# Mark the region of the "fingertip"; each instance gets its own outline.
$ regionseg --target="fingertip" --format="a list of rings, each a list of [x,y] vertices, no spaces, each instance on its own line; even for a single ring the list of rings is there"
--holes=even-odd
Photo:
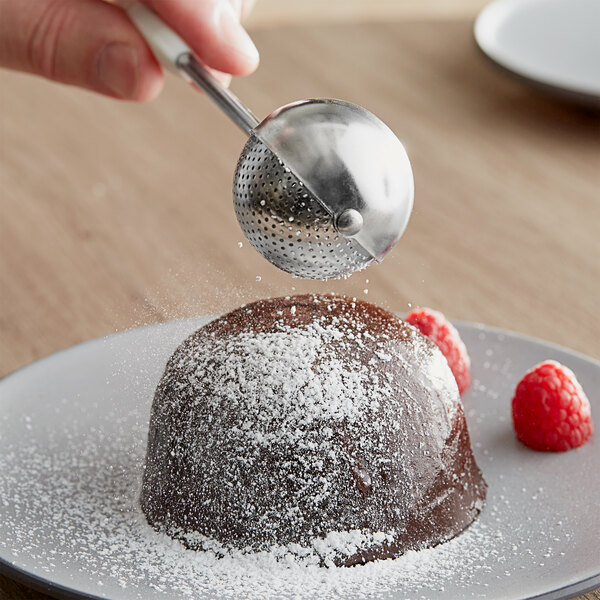
[[[119,99],[144,102],[156,97],[162,88],[163,82],[163,75],[160,67],[141,39],[137,44],[135,38],[124,42],[110,42],[101,47],[97,55],[95,74],[90,78],[89,85],[94,90]]]
[[[144,43],[140,52],[139,76],[137,89],[133,95],[129,99],[133,101],[142,102],[147,102],[156,98],[161,92],[164,86],[164,77],[163,72],[159,64],[145,43]]]
[[[257,68],[259,61],[259,52],[248,33],[239,21],[239,17],[232,5],[228,2],[224,2],[219,5],[216,18],[217,26],[212,42],[212,47],[208,49],[210,53],[210,58],[221,65],[210,64],[214,67],[236,75],[245,75],[251,73]],[[222,68],[225,64],[229,68]]]
[[[165,3],[158,0],[146,0],[168,25],[178,32],[189,45],[202,62],[213,69],[235,75],[248,75],[258,68],[259,60],[258,50],[239,20],[239,16],[228,0],[215,0],[195,3],[189,2]]]
[[[223,87],[229,87],[231,83],[233,77],[231,74],[222,72],[214,69],[209,69],[212,75],[220,82]]]
[[[256,71],[260,63],[260,58],[257,51],[255,58],[247,55],[240,56],[240,54],[232,56],[226,64],[230,67],[225,71],[237,76],[244,76],[249,75]]]
[[[143,78],[140,84],[140,86],[136,94],[129,98],[125,98],[125,99],[136,102],[145,103],[153,100],[159,96],[164,86],[164,80],[161,74],[160,78],[152,77]]]

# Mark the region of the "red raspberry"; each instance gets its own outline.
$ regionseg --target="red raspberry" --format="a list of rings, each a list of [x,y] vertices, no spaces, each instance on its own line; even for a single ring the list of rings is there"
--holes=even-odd
[[[574,374],[570,369],[557,362],[550,360],[537,365],[527,372],[517,386],[512,403],[513,424],[518,440],[534,450],[562,452],[583,445],[593,432],[590,403]]]
[[[470,368],[470,359],[465,346],[457,330],[446,318],[441,312],[427,308],[413,309],[406,315],[405,321],[416,327],[424,335],[437,345],[446,359],[456,380],[460,395],[470,386],[471,381]]]

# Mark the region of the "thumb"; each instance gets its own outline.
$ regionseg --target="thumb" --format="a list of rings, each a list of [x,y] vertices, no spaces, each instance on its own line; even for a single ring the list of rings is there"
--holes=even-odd
[[[0,66],[29,72],[60,82],[79,86],[117,98],[142,101],[149,100],[158,94],[162,86],[162,74],[159,66],[142,37],[121,9],[101,0],[42,0],[28,1],[0,0]]]

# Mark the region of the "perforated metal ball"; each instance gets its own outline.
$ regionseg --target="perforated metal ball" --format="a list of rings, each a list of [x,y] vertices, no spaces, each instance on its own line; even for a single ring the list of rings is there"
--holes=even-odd
[[[271,263],[281,269],[299,277],[315,279],[329,279],[347,276],[367,266],[374,259],[355,240],[345,237],[337,232],[331,215],[302,183],[266,145],[253,135],[248,140],[238,162],[234,179],[234,207],[240,226],[252,246]]]

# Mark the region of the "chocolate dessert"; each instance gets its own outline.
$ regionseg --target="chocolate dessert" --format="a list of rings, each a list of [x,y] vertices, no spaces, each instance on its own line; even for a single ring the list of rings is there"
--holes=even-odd
[[[281,546],[301,556],[312,552],[321,563],[349,566],[436,545],[457,535],[476,519],[484,503],[487,488],[473,455],[456,383],[444,357],[434,344],[390,312],[363,301],[331,295],[306,295],[258,301],[214,320],[187,338],[170,358],[154,396],[140,505],[151,525],[195,549],[214,547],[215,541],[228,550],[259,551]]]

